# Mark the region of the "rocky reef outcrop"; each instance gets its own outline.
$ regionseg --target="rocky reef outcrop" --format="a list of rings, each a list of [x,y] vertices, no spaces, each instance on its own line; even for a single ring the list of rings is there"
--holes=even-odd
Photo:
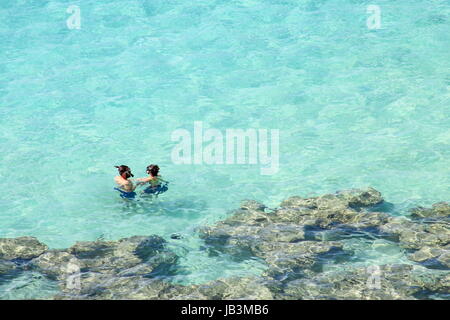
[[[34,271],[41,273],[50,279],[58,282],[61,290],[61,296],[69,296],[73,298],[108,298],[103,289],[118,283],[130,284],[132,280],[150,278],[155,276],[159,273],[170,273],[170,269],[177,263],[178,256],[166,247],[166,241],[158,236],[135,236],[114,241],[92,241],[78,242],[69,248],[57,250],[53,249],[49,250],[47,246],[32,237],[25,237],[0,239],[0,277],[7,274]],[[125,291],[131,288],[125,286]]]
[[[439,269],[450,269],[450,204],[443,202],[434,205],[430,208],[425,208],[421,207],[412,209],[409,217],[391,218],[389,222],[381,226],[380,230],[384,233],[392,237],[394,241],[397,241],[401,247],[406,249],[409,253],[409,260],[420,263],[428,268]]]
[[[351,253],[343,251],[343,243],[338,241],[346,237],[348,233],[374,228],[388,222],[389,217],[386,213],[360,211],[364,208],[373,206],[383,201],[380,193],[372,188],[364,191],[360,190],[352,190],[311,198],[292,197],[282,202],[279,208],[270,211],[262,205],[253,201],[243,201],[240,209],[223,221],[219,222],[213,226],[206,227],[199,230],[200,237],[212,248],[238,257],[255,256],[264,260],[268,266],[268,270],[265,275],[279,279],[301,276],[308,270],[320,270],[322,259],[343,259]]]
[[[0,239],[0,278],[28,271],[38,272],[59,284],[60,292],[53,298],[60,299],[288,299],[432,299],[436,297],[450,297],[450,231],[449,222],[450,206],[446,203],[438,203],[429,208],[413,208],[408,216],[393,216],[379,210],[383,200],[381,193],[372,188],[364,190],[350,190],[310,198],[292,197],[285,200],[277,207],[271,209],[253,200],[246,200],[224,220],[197,230],[210,255],[224,255],[235,260],[258,259],[266,264],[266,270],[259,276],[220,279],[197,285],[183,285],[172,283],[171,275],[176,274],[179,257],[169,249],[165,240],[158,236],[136,236],[113,241],[101,240],[78,242],[68,249],[50,249],[35,238],[25,237],[10,239]],[[372,265],[358,265],[349,241],[362,240],[370,242],[376,240],[387,241],[403,252],[410,263]]]
[[[286,283],[283,294],[286,299],[328,299],[355,300],[385,300],[412,299],[429,298],[431,293],[438,294],[448,294],[450,287],[450,273],[446,272],[428,272],[422,268],[418,268],[412,265],[402,264],[397,265],[385,265],[368,268],[349,268],[345,270],[322,273],[309,278],[303,278],[291,281]]]
[[[37,257],[47,250],[48,248],[46,245],[40,242],[34,237],[20,237],[16,238],[4,238],[0,239],[0,260],[28,260]]]
[[[446,202],[435,203],[431,208],[418,207],[411,210],[411,216],[414,218],[448,218],[450,219],[450,205]]]
[[[241,259],[248,257],[260,257],[269,267],[263,275],[264,279],[277,282],[275,294],[278,299],[412,299],[418,297],[428,297],[433,294],[448,294],[450,289],[449,284],[449,257],[450,227],[447,219],[450,212],[450,206],[445,203],[439,203],[430,208],[413,208],[409,217],[397,217],[375,210],[383,201],[381,194],[373,188],[365,190],[349,190],[312,198],[292,197],[282,202],[278,208],[270,209],[254,201],[244,201],[240,208],[226,219],[211,226],[200,228],[199,233],[212,252],[219,251]],[[394,243],[404,250],[412,264],[373,266],[358,269],[344,267],[342,271],[325,272],[323,266],[331,261],[344,266],[354,253],[345,246],[346,240],[364,237],[370,239],[385,239]],[[369,288],[366,283],[372,275],[368,271],[375,267],[386,284],[375,291]],[[419,282],[424,273],[432,280],[432,284]],[[431,269],[441,269],[442,273],[435,271]],[[399,282],[397,278],[408,279]],[[413,265],[415,261],[421,265]]]

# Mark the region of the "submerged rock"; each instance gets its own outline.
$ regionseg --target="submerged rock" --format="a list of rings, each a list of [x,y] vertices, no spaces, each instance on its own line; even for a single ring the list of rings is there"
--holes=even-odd
[[[214,294],[206,295],[212,297],[218,297],[222,300],[269,300],[273,299],[273,295],[269,289],[264,283],[261,279],[255,278],[229,278],[227,279],[223,279],[212,282],[206,285],[210,288],[216,288],[217,291]],[[203,289],[203,293],[204,291],[205,285],[202,285]]]
[[[283,292],[284,299],[317,299],[370,300],[389,300],[425,298],[433,294],[446,293],[449,289],[449,273],[434,273],[426,272],[411,265],[404,265],[393,265],[373,266],[365,268],[349,268],[345,270],[328,272],[322,273],[310,278],[304,279],[298,279],[287,283]]]
[[[432,224],[415,225],[411,229],[403,230],[399,235],[400,245],[405,248],[410,249],[419,249],[425,246],[433,246],[438,247],[447,245],[450,241],[450,229],[448,225],[439,223]]]
[[[65,278],[67,274],[72,272],[71,265],[79,266],[80,264],[79,260],[73,255],[63,250],[51,250],[32,260],[30,264],[32,268],[36,269],[47,276],[52,279],[60,280]]]
[[[241,209],[246,210],[263,211],[267,208],[265,205],[254,200],[245,200],[241,202],[240,207]]]
[[[337,197],[347,202],[347,205],[352,208],[367,207],[373,206],[379,204],[385,200],[382,197],[380,192],[372,188],[368,188],[367,190],[354,189],[346,191],[338,192]]]
[[[74,256],[79,259],[93,259],[105,257],[112,255],[118,242],[110,241],[96,240],[98,241],[88,241],[78,242],[68,249],[67,251]]]
[[[431,247],[427,246],[423,247],[419,250],[409,255],[409,259],[413,261],[421,263],[430,268],[437,269],[445,269],[450,270],[450,245],[443,247]]]
[[[411,260],[420,263],[429,268],[450,269],[449,253],[450,251],[450,224],[447,220],[448,214],[450,208],[446,202],[433,205],[431,209],[423,208],[417,208],[412,210],[412,215],[415,220],[411,220],[404,217],[400,218],[396,217],[390,218],[388,223],[380,226],[380,231],[386,235],[390,236],[392,240],[399,242],[400,246],[412,252],[408,257]]]
[[[418,207],[411,210],[411,216],[414,218],[435,218],[450,217],[450,205],[446,202],[438,202],[440,203],[433,204],[431,208]]]
[[[396,218],[390,218],[388,223],[380,226],[380,231],[385,234],[391,236],[392,239],[399,242],[402,247],[407,249],[418,250],[424,247],[439,247],[444,246],[450,243],[450,225],[445,222],[436,221],[428,223],[415,222],[405,218]]]
[[[2,276],[10,273],[17,269],[17,268],[16,264],[10,261],[0,260],[0,277]]]
[[[300,269],[309,268],[316,265],[319,256],[333,252],[342,251],[343,247],[341,243],[331,242],[306,241],[306,235],[304,227],[296,224],[280,223],[266,223],[266,219],[258,224],[252,219],[250,224],[240,223],[228,224],[234,217],[230,219],[219,223],[212,227],[205,228],[200,230],[200,237],[204,239],[205,243],[217,250],[244,259],[250,256],[261,258],[266,262],[269,268],[267,274],[271,276],[279,276],[297,273]]]
[[[115,276],[111,277],[103,274],[89,272],[82,274],[80,281],[81,287],[75,290],[72,288],[63,287],[63,293],[55,297],[57,299],[69,299],[114,300],[128,299],[133,300],[153,300],[161,298],[161,294],[172,285],[167,282],[156,279],[151,279],[138,276],[121,277]]]
[[[342,243],[325,241],[321,242],[309,241],[304,241],[296,243],[277,243],[263,242],[255,248],[255,254],[263,259],[267,263],[268,268],[264,275],[272,278],[279,279],[294,278],[304,276],[304,269],[320,269],[322,262],[322,258],[326,256],[330,258],[332,254],[344,254]]]
[[[373,207],[384,201],[380,193],[373,188],[365,190],[350,190],[311,198],[291,197],[281,203],[279,208],[269,209],[259,202],[248,200],[242,202],[239,209],[223,220],[213,225],[201,228],[197,231],[211,254],[226,253],[234,259],[256,259],[264,262],[267,267],[261,276],[225,278],[194,285],[183,285],[171,283],[170,278],[176,268],[178,256],[168,248],[165,240],[158,236],[136,236],[113,241],[98,240],[78,242],[68,249],[51,250],[34,238],[0,239],[0,276],[33,269],[58,282],[62,291],[54,299],[189,299],[204,300],[245,299],[250,300],[273,299],[427,299],[435,297],[446,297],[450,291],[450,232],[448,218],[449,205],[445,203],[436,204],[431,208],[414,208],[412,218],[391,216],[382,212],[375,212]],[[405,251],[412,264],[373,266],[367,268],[347,266],[345,262],[352,256],[355,243],[362,239],[363,247],[377,239],[394,247],[397,252]]]
[[[145,261],[161,252],[161,251],[165,250],[166,241],[162,238],[158,236],[140,237],[132,237],[122,241],[128,242],[132,246],[136,245],[133,252],[136,255],[142,260]]]
[[[19,237],[17,238],[0,238],[0,284],[4,281],[10,281],[20,275],[23,271],[27,269],[27,266],[30,260],[43,254],[48,248],[46,245],[40,242],[35,237]]]
[[[82,271],[86,271],[104,273],[119,273],[119,272],[131,274],[138,269],[140,273],[150,273],[157,268],[166,264],[169,265],[176,263],[178,257],[164,248],[166,241],[162,238],[158,236],[152,236],[148,237],[142,236],[133,236],[135,237],[126,238],[115,241],[78,242],[66,251],[71,254],[76,258]],[[136,267],[144,262],[145,266]]]
[[[336,194],[327,194],[322,196],[310,198],[293,197],[289,198],[281,203],[280,207],[303,207],[311,209],[339,209],[348,207],[353,208],[370,207],[378,204],[384,201],[380,192],[372,188],[365,190],[355,189],[337,192]]]
[[[250,252],[254,254],[254,249],[258,243],[267,241],[272,242],[297,242],[305,239],[305,232],[303,227],[286,224],[271,224],[267,226],[244,225],[230,226],[224,224],[214,228],[206,228],[201,230],[201,236],[207,244],[219,246],[222,251],[230,253],[237,252],[233,247],[237,247],[241,250]]]
[[[258,277],[232,277],[208,282],[204,284],[198,285],[183,286],[179,285],[172,286],[168,291],[164,293],[162,297],[166,299],[187,300],[254,300],[270,300],[274,299],[274,295],[270,289],[267,282],[263,279]]]
[[[0,259],[9,260],[13,260],[17,259],[22,260],[29,260],[38,256],[45,252],[48,248],[46,245],[40,242],[34,237],[20,237],[16,238],[0,238]]]
[[[272,221],[279,221],[330,229],[335,227],[340,224],[352,229],[363,229],[376,227],[387,222],[389,216],[385,213],[373,212],[361,212],[361,208],[369,208],[384,201],[379,192],[372,188],[366,190],[360,190],[356,189],[310,198],[292,197],[282,202],[279,209],[275,210]]]
[[[78,299],[91,298],[98,299],[121,298],[128,294],[133,298],[138,298],[140,293],[135,293],[137,286],[148,282],[154,272],[165,273],[177,263],[178,256],[166,248],[166,241],[158,236],[134,236],[114,241],[102,241],[104,240],[78,242],[70,248],[63,250],[51,250],[32,260],[29,265],[51,279],[58,280],[64,295],[56,297],[61,299],[70,297]],[[119,290],[120,284],[124,284],[123,290]]]
[[[263,205],[257,202],[247,201],[241,204],[241,209],[234,211],[232,215],[214,225],[200,229],[199,234],[206,244],[215,251],[220,251],[242,259],[252,256],[263,259],[268,265],[266,276],[281,278],[301,277],[306,269],[319,269],[323,261],[322,256],[334,257],[351,255],[350,251],[344,254],[343,243],[324,241],[323,237],[318,236],[320,230],[364,230],[377,228],[389,221],[389,216],[385,213],[361,211],[361,207],[368,207],[378,204],[383,201],[380,193],[374,189],[370,188],[366,190],[351,190],[310,198],[292,197],[282,202],[279,209],[269,210]],[[339,232],[333,235],[339,241]]]
[[[101,294],[95,298],[106,299],[121,299],[144,300],[152,300],[163,299],[162,294],[172,285],[165,281],[157,279],[150,279],[139,277],[121,277],[119,278],[114,278],[102,284]]]
[[[449,250],[450,232],[448,222],[444,220],[447,214],[448,204],[437,204],[431,209],[420,209],[420,215],[434,220],[412,220],[405,217],[393,217],[386,213],[369,211],[364,209],[382,203],[383,199],[378,191],[371,188],[367,190],[351,190],[310,198],[292,197],[282,202],[279,208],[268,210],[261,204],[253,202],[246,202],[230,216],[214,225],[199,230],[199,235],[214,252],[220,251],[242,259],[253,257],[261,258],[267,265],[267,269],[263,274],[263,279],[275,281],[277,290],[271,290],[273,296],[281,299],[288,298],[313,299],[317,298],[334,299],[408,299],[434,292],[445,292],[444,280],[434,281],[432,286],[427,282],[417,282],[409,273],[411,266],[384,266],[382,271],[389,281],[382,290],[366,290],[367,275],[365,270],[344,271],[336,273],[323,273],[323,264],[346,260],[352,255],[352,251],[346,251],[343,240],[365,237],[369,240],[383,237],[395,242],[410,253],[408,258],[429,268],[449,270]],[[286,292],[278,289],[287,283]],[[407,283],[402,282],[402,276],[409,279]]]
[[[14,278],[16,278],[21,273],[22,269],[20,266],[13,262],[12,261],[0,260],[0,285],[3,285],[3,283],[10,281]],[[1,291],[0,289],[0,293],[2,293]]]
[[[126,277],[109,277],[104,274],[92,273],[83,274],[80,282],[82,286],[77,290],[63,288],[63,292],[55,297],[57,299],[85,299],[89,300],[106,299],[154,300],[156,299],[171,300],[232,300],[239,299],[252,300],[273,299],[274,296],[269,288],[261,278],[241,278],[241,277],[221,279],[198,285],[184,285],[172,284],[166,281],[158,279],[150,279],[138,276]]]

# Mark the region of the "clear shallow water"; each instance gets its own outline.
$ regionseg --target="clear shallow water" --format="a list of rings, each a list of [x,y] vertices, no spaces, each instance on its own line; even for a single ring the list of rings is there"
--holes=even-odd
[[[2,0],[0,4],[0,186],[4,192],[0,198],[0,237],[35,236],[53,248],[68,247],[78,240],[113,239],[139,234],[158,234],[167,238],[176,231],[185,237],[182,241],[170,241],[181,253],[185,274],[175,277],[179,282],[201,282],[221,276],[260,272],[263,268],[258,262],[241,263],[207,257],[194,233],[196,227],[222,219],[245,198],[257,199],[272,207],[290,195],[310,195],[357,187],[373,186],[382,192],[386,200],[394,204],[393,214],[404,214],[407,208],[449,199],[450,169],[448,162],[450,155],[449,91],[450,81],[449,25],[450,2],[445,0],[377,1],[382,13],[382,30],[371,31],[366,28],[366,6],[373,1],[312,0],[198,1],[194,3],[179,0],[89,1]],[[169,138],[176,128],[192,129],[196,119],[213,128],[263,128],[280,130],[280,172],[275,176],[261,176],[259,166],[173,165],[170,154],[175,144]],[[139,177],[149,163],[159,163],[164,177],[171,181],[170,191],[154,203],[142,202],[127,206],[112,190],[113,165],[128,164]],[[368,245],[359,255],[371,262],[391,261],[396,254],[378,248],[379,254]],[[74,4],[81,7],[81,30],[68,30],[66,7]]]

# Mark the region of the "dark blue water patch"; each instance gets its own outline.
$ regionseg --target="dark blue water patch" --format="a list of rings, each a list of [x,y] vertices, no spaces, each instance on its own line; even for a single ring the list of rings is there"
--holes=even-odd
[[[351,260],[354,256],[354,250],[343,250],[339,248],[334,248],[330,250],[330,251],[320,255],[317,257],[315,262],[311,269],[316,272],[319,273],[323,272],[323,267],[326,263],[328,265],[331,264],[342,264]]]
[[[180,268],[178,264],[164,263],[157,265],[157,267],[151,272],[142,276],[145,278],[150,278],[155,279],[153,278],[165,279],[169,279],[172,277],[180,274],[179,271]]]
[[[147,16],[150,17],[165,13],[169,11],[173,8],[177,1],[173,0],[142,0],[142,6]]]
[[[162,238],[155,236],[149,236],[138,245],[134,252],[134,254],[138,256],[140,259],[145,260],[153,256],[158,252],[164,250],[165,246],[165,242]]]
[[[414,297],[419,300],[450,300],[450,293],[446,292],[439,293],[433,292],[429,290],[422,290],[418,292],[413,294]]]
[[[29,265],[30,260],[17,259],[7,261],[5,260],[0,260],[0,286],[4,285],[11,282],[25,274],[31,275],[30,281],[38,280],[45,278],[51,280],[55,280],[46,276],[41,273],[34,270]],[[29,272],[32,271],[32,273]]]
[[[425,218],[416,217],[412,216],[411,219],[415,221],[420,223],[427,224],[443,223],[450,224],[450,216],[444,217],[423,217]]]
[[[209,257],[222,257],[233,262],[239,263],[245,261],[253,259],[257,259],[253,252],[248,248],[242,247],[234,245],[223,245],[219,248],[217,245],[205,247]]]
[[[441,270],[449,270],[448,266],[447,266],[443,264],[435,258],[431,259],[429,259],[425,261],[420,263],[422,265],[430,269]]]
[[[445,24],[448,22],[448,17],[443,14],[432,14],[426,17],[423,17],[419,19],[415,22],[415,26],[420,27],[426,27]]]
[[[282,274],[277,274],[272,276],[274,280],[278,281],[280,284],[284,284],[294,280],[305,278],[309,278],[310,274],[308,272],[309,270],[304,269],[300,267],[294,267],[291,271],[287,272],[283,272]]]
[[[313,226],[304,226],[305,236],[305,240],[315,241],[320,240],[325,241],[334,241],[350,239],[355,238],[360,238],[372,240],[375,240],[381,237],[378,228],[374,227],[370,227],[362,229],[353,228],[347,225],[343,224],[337,224],[330,229]]]
[[[368,209],[369,212],[380,212],[389,213],[391,214],[395,212],[395,204],[392,203],[387,201],[384,201],[380,203],[369,208]]]
[[[314,241],[318,240],[316,239],[321,239],[325,237],[325,234],[330,230],[316,226],[312,226],[306,225],[305,227],[304,225],[305,239],[305,240]]]
[[[0,261],[0,285],[2,285],[18,277],[23,271],[16,263],[7,261]]]

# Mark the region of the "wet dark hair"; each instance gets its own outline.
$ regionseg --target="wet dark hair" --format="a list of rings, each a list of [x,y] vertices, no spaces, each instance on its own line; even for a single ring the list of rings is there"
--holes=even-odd
[[[148,166],[147,167],[147,173],[149,173],[154,177],[158,175],[160,169],[158,165],[153,164]]]
[[[131,173],[131,169],[128,166],[124,165],[120,165],[122,166],[115,166],[115,168],[117,168],[120,175],[123,176],[123,174],[125,174],[125,178],[133,177],[135,176]]]

